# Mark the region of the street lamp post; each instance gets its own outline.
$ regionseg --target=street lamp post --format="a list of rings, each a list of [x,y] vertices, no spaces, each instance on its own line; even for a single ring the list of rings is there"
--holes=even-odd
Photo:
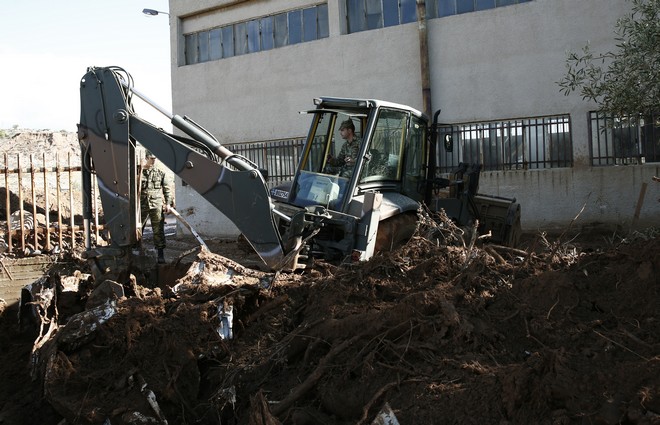
[[[153,9],[149,9],[145,8],[146,9],[143,9],[142,13],[149,16],[156,16],[160,14],[168,15],[169,17],[169,13],[161,11],[158,11]]]

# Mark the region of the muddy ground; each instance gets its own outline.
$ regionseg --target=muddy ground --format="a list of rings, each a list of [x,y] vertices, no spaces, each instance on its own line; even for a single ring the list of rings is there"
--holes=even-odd
[[[475,243],[474,248],[438,244],[437,235],[424,229],[404,247],[361,264],[340,266],[320,262],[304,273],[266,273],[230,262],[230,258],[252,266],[255,257],[237,243],[210,243],[213,253],[193,253],[179,260],[169,251],[169,262],[154,287],[137,270],[135,282],[121,282],[128,297],[116,299],[115,311],[103,325],[92,319],[97,328],[83,339],[75,320],[64,326],[79,305],[102,302],[89,296],[96,284],[79,275],[80,294],[59,294],[58,327],[45,339],[34,327],[19,331],[16,308],[6,309],[0,317],[0,423],[5,424],[324,424],[369,424],[382,414],[389,407],[399,424],[660,424],[660,239],[656,231],[637,232],[624,238],[611,235],[567,236],[528,235],[519,251]],[[230,340],[218,312],[233,314]],[[34,343],[42,346],[31,356]]]

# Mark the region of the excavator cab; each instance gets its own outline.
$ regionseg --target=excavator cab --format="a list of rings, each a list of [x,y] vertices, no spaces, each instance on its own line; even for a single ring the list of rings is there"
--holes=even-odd
[[[374,100],[334,98],[315,99],[318,108],[307,112],[314,115],[297,173],[290,185],[277,188],[270,193],[277,199],[297,206],[320,205],[334,211],[353,213],[360,207],[361,197],[365,192],[402,193],[416,201],[422,201],[424,194],[419,185],[425,177],[426,155],[426,136],[427,120],[420,112],[406,106]],[[354,124],[356,137],[361,141],[357,156],[348,164],[338,164],[332,161],[338,157],[345,140],[340,137],[339,126],[348,119]]]
[[[377,240],[379,234],[394,234],[385,226],[405,228],[406,235],[396,236],[397,241],[412,236],[419,202],[423,200],[426,167],[427,119],[421,112],[404,105],[369,99],[325,98],[314,99],[317,108],[308,112],[313,118],[296,174],[292,182],[272,189],[271,194],[279,217],[291,216],[296,208],[306,208],[309,222],[311,211],[325,215],[321,226],[315,226],[319,233],[308,242],[310,255],[332,259],[349,257],[367,260],[375,251],[380,250]],[[353,123],[354,133],[359,140],[357,152],[349,163],[341,164],[336,161],[346,140],[340,136],[340,126],[349,120]],[[280,232],[285,240],[303,240],[314,226],[294,224],[295,220],[278,219]],[[400,226],[399,219],[406,216],[407,226]],[[391,246],[391,238],[382,238],[384,245]],[[287,246],[284,251],[295,248]],[[397,216],[396,224],[392,219]]]

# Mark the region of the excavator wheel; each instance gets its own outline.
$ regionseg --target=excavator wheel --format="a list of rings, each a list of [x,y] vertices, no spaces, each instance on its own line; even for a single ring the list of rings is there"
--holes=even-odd
[[[384,220],[379,223],[376,241],[375,252],[386,252],[391,251],[405,244],[413,235],[416,229],[417,221],[417,216],[416,212],[409,212],[397,215]]]

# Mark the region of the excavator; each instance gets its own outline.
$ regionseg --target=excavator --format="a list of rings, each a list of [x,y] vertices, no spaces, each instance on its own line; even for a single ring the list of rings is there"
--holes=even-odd
[[[83,185],[83,216],[86,241],[85,255],[95,274],[130,268],[135,260],[134,247],[141,241],[137,149],[139,145],[150,151],[167,167],[233,222],[270,270],[298,270],[307,267],[314,259],[364,261],[380,251],[391,249],[412,237],[421,204],[433,212],[443,211],[461,227],[478,223],[480,233],[489,233],[493,242],[515,246],[520,234],[520,206],[514,199],[478,194],[479,164],[463,164],[443,174],[439,164],[440,153],[453,151],[453,126],[438,123],[439,110],[434,116],[432,124],[426,115],[408,106],[380,100],[325,97],[314,99],[314,108],[305,112],[311,116],[311,124],[294,177],[290,182],[269,189],[267,172],[245,157],[229,151],[209,132],[190,118],[174,114],[161,107],[135,88],[130,74],[118,67],[89,67],[80,82],[81,112],[78,135],[82,153]],[[337,157],[344,142],[338,128],[349,119],[361,141],[357,157],[349,166],[330,167],[328,158]],[[90,233],[92,216],[93,174],[96,178],[110,243],[103,246],[92,243]],[[132,104],[135,96],[165,115],[184,136],[166,132],[139,117]]]

